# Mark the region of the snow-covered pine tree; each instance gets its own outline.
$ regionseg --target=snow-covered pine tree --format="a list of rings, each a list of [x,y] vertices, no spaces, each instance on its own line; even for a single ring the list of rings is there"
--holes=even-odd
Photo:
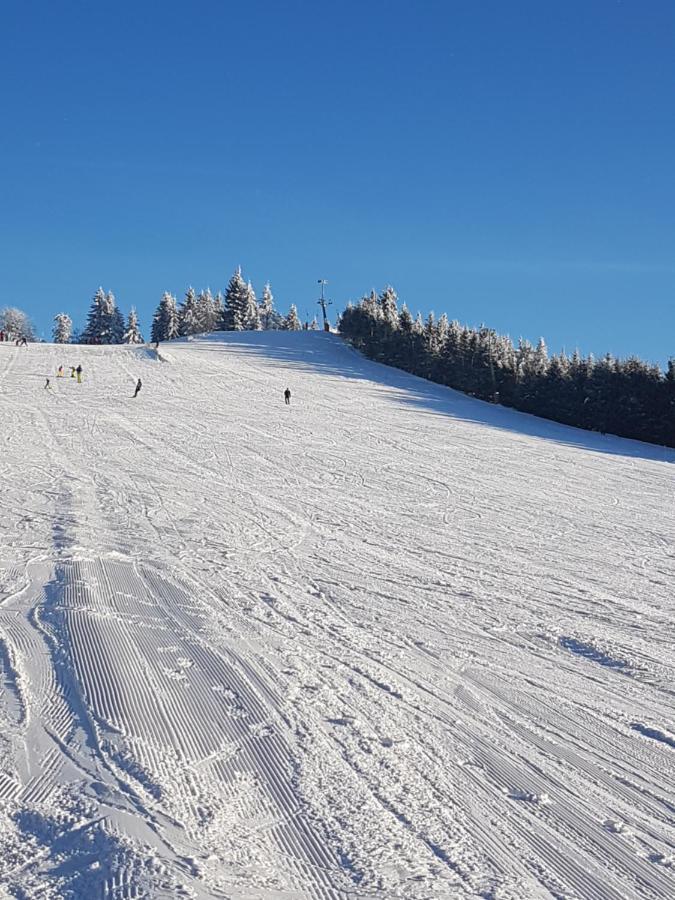
[[[185,297],[179,310],[179,332],[181,336],[185,336],[197,334],[202,330],[199,319],[199,313],[196,294],[194,289],[190,286],[186,292]]]
[[[410,334],[413,332],[414,322],[410,313],[406,305],[403,304],[399,317],[399,322],[401,330],[406,333]]]
[[[399,315],[397,305],[397,294],[393,287],[388,285],[383,290],[379,298],[379,303],[383,319],[393,330],[399,326]]]
[[[532,345],[529,341],[521,337],[519,340],[516,352],[516,378],[526,377],[529,373],[530,367],[530,362],[534,352]]]
[[[238,267],[229,282],[225,297],[222,321],[223,330],[231,330],[240,331],[246,329],[248,302],[247,286],[243,279],[240,266]]]
[[[259,314],[262,330],[271,330],[274,312],[274,300],[271,288],[270,283],[266,282],[264,286],[259,309]]]
[[[123,343],[128,344],[135,345],[144,343],[144,339],[140,331],[137,314],[135,309],[133,306],[128,315],[126,330],[123,336]]]
[[[96,291],[92,299],[85,326],[81,334],[80,343],[85,344],[89,344],[102,342],[102,335],[104,331],[106,312],[106,294],[101,286]]]
[[[379,299],[376,291],[372,290],[370,295],[365,296],[361,299],[360,304],[365,313],[372,319],[380,319],[383,315],[382,310],[379,303]]]
[[[257,331],[261,330],[261,324],[257,299],[251,282],[249,281],[246,287],[246,299],[245,326],[246,330],[253,330]]]
[[[222,292],[218,291],[213,299],[214,331],[222,329],[224,316],[224,301]]]
[[[291,304],[288,315],[284,318],[284,330],[293,331],[298,331],[302,330],[302,325],[298,316],[296,304]]]
[[[548,350],[543,337],[541,337],[538,342],[536,347],[533,352],[531,360],[531,373],[540,376],[545,375],[549,364]]]
[[[438,350],[437,331],[434,312],[430,312],[424,326],[424,345],[426,352],[432,355],[436,354]]]
[[[413,324],[413,332],[418,335],[422,335],[424,332],[424,324],[421,312],[418,312]]]
[[[443,313],[439,318],[436,329],[437,335],[437,339],[436,337],[439,352],[443,350],[448,338],[449,328],[449,321],[446,313]]]
[[[165,292],[154,314],[151,332],[151,339],[154,344],[154,342],[170,340],[178,336],[179,330],[179,320],[175,297],[168,292]]]
[[[316,316],[314,316],[309,326],[309,330],[316,331],[320,330]]]
[[[197,317],[199,325],[199,331],[202,333],[210,333],[217,329],[218,321],[215,314],[215,308],[214,299],[209,288],[204,291],[201,291],[197,298]]]
[[[53,339],[54,343],[65,344],[70,343],[72,335],[72,320],[66,313],[59,313],[54,318]]]
[[[108,340],[103,341],[103,343],[114,344],[118,344],[123,343],[125,328],[124,319],[121,312],[117,306],[115,298],[112,292],[108,292],[106,296],[106,308],[109,319],[109,323]]]

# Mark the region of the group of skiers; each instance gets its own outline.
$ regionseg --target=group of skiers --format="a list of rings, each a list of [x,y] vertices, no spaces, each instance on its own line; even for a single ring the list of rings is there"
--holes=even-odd
[[[70,377],[74,379],[76,378],[78,383],[82,383],[82,376],[83,370],[81,365],[70,367]],[[60,365],[57,370],[57,377],[60,378],[65,377],[65,369],[63,365]],[[49,390],[50,386],[50,380],[47,376],[44,388]]]
[[[81,365],[76,366],[78,367],[70,366],[70,377],[77,380],[77,384],[82,383],[82,379],[83,369]],[[133,399],[137,397],[142,387],[142,382],[140,378],[138,378],[133,396]],[[57,377],[60,378],[65,377],[65,369],[63,365],[60,365],[57,370]],[[48,376],[44,386],[46,390],[51,388],[50,378]]]
[[[76,378],[78,384],[82,382],[83,369],[80,363],[77,367],[70,366],[70,378]],[[284,401],[286,405],[290,405],[291,401],[291,390],[287,387],[284,391]],[[133,399],[137,397],[142,387],[142,379],[139,377],[136,384]],[[57,378],[65,377],[65,369],[63,365],[60,365],[57,370]],[[46,377],[45,389],[51,389],[50,377]]]

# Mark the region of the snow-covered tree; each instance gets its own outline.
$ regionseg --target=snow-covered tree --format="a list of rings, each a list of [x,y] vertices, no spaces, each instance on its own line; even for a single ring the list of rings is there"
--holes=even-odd
[[[199,331],[202,333],[210,333],[217,329],[219,322],[219,318],[216,314],[216,306],[211,292],[208,288],[200,293],[197,298],[197,317],[199,325]]]
[[[413,332],[414,322],[410,313],[406,305],[404,303],[399,316],[399,324],[402,331],[409,334]]]
[[[0,329],[12,338],[24,337],[28,340],[32,341],[35,339],[33,326],[29,317],[26,313],[15,307],[6,307],[0,311]]]
[[[117,306],[115,298],[112,292],[108,292],[106,296],[106,312],[110,323],[109,334],[110,340],[103,343],[119,344],[123,342],[125,327],[124,319],[121,312]]]
[[[223,327],[224,313],[224,300],[222,292],[218,291],[213,299],[214,326],[213,330],[218,330]]]
[[[239,266],[229,281],[225,297],[222,321],[223,330],[230,330],[241,331],[247,328],[249,301],[248,288],[242,277],[241,269]]]
[[[266,282],[264,286],[259,309],[259,315],[262,329],[269,330],[274,326],[272,324],[275,311],[274,308],[274,300],[271,288],[270,283]]]
[[[192,287],[189,287],[179,310],[179,332],[181,336],[193,335],[202,332],[201,324],[199,320],[199,312],[197,299],[195,291]]]
[[[309,330],[315,331],[320,330],[316,316],[314,316],[309,326]]]
[[[151,338],[152,342],[164,341],[173,339],[179,335],[179,318],[176,303],[176,298],[168,292],[165,292],[154,314],[151,332]]]
[[[123,336],[123,344],[144,344],[144,339],[140,331],[137,314],[135,309],[133,306],[129,313],[125,332]]]
[[[53,340],[55,343],[64,344],[70,343],[72,336],[72,320],[66,313],[59,313],[54,317]]]
[[[112,292],[105,293],[102,287],[98,288],[92,300],[85,328],[80,339],[80,343],[113,344],[122,342],[125,328],[123,318],[116,304],[115,298]]]
[[[392,328],[397,328],[399,324],[399,315],[397,305],[397,295],[393,287],[386,285],[379,298],[379,303],[384,321]]]
[[[545,375],[549,364],[548,350],[543,337],[541,337],[538,342],[536,347],[532,355],[531,364],[531,373],[540,376]]]
[[[296,304],[291,304],[289,312],[284,321],[284,330],[293,331],[298,331],[302,330],[302,325],[298,316]]]
[[[438,335],[437,326],[434,313],[430,311],[424,325],[424,346],[426,351],[431,354],[435,354],[438,350]]]
[[[251,282],[249,281],[246,288],[246,297],[247,301],[245,317],[245,326],[246,330],[261,330],[261,324],[259,312],[258,302]]]
[[[441,352],[448,338],[449,328],[449,321],[446,313],[443,313],[439,318],[436,329],[438,350]]]

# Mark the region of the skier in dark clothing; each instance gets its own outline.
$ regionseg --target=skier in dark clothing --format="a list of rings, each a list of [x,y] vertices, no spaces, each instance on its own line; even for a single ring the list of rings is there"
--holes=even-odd
[[[142,385],[142,382],[140,378],[137,381],[135,391],[133,398],[136,398],[141,389]]]
[[[45,389],[50,389],[50,380],[47,376],[45,386],[44,384]]]
[[[78,365],[76,369],[77,381],[79,383],[81,383],[82,371],[82,366]]]
[[[285,402],[286,405],[290,405],[291,399],[291,392],[289,388],[286,388],[284,392],[284,396]]]

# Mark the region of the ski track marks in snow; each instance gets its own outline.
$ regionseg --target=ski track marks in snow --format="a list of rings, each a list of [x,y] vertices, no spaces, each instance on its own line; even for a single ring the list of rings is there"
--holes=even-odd
[[[0,402],[3,424],[0,463],[0,883],[9,897],[398,899],[667,898],[675,895],[675,762],[672,714],[675,685],[673,451],[578,431],[484,404],[363,359],[332,335],[268,333],[216,336],[167,344],[157,355],[144,349],[0,345]],[[82,361],[85,383],[54,377],[56,367]],[[282,404],[286,385],[293,391],[292,407]],[[138,376],[144,391],[130,399]]]

